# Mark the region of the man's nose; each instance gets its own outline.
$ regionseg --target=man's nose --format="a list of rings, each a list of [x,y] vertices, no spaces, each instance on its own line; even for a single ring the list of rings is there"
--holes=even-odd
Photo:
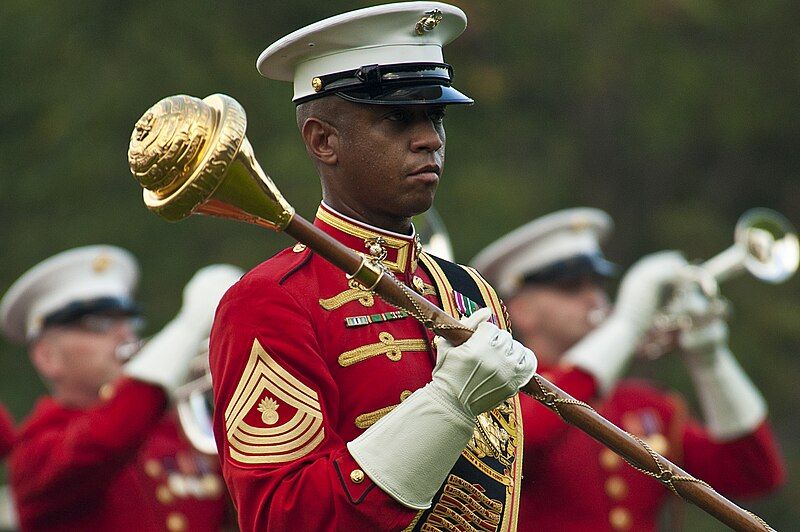
[[[604,291],[597,289],[592,290],[587,290],[585,293],[585,297],[590,304],[593,308],[597,308],[608,309],[610,306],[610,302],[608,297]]]
[[[411,147],[412,151],[427,151],[434,152],[439,150],[443,145],[443,141],[437,129],[434,124],[429,118],[425,117],[424,119],[418,120],[414,132],[411,142]]]
[[[130,320],[124,320],[116,325],[114,331],[117,338],[122,342],[132,342],[138,340],[138,336],[134,327]]]

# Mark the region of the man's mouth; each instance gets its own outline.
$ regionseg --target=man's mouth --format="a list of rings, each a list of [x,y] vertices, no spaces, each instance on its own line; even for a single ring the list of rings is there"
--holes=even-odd
[[[413,177],[433,181],[438,180],[441,172],[441,167],[436,164],[429,164],[420,167],[408,174],[409,177]]]

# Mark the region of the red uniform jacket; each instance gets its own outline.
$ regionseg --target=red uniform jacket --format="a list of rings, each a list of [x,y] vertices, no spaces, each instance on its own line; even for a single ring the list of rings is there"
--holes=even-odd
[[[585,531],[622,530],[655,531],[660,510],[673,495],[658,481],[635,470],[615,454],[580,431],[561,422],[557,416],[525,396],[523,404],[526,442],[523,501],[520,511],[521,528],[544,530]],[[628,380],[621,382],[606,400],[590,402],[604,417],[647,442],[654,449],[696,477],[706,481],[722,494],[731,497],[763,494],[783,483],[784,469],[773,435],[765,423],[749,435],[730,442],[717,442],[695,421],[688,418],[682,399],[673,394],[667,394],[644,382]],[[541,374],[568,392],[574,391],[574,382],[567,382],[584,372],[566,369],[550,372],[540,368]],[[577,386],[578,393],[585,394],[586,387]]]
[[[433,524],[508,529],[515,527],[519,505],[522,431],[518,400],[513,398],[492,414],[482,417],[480,426],[429,512],[420,512],[401,506],[365,476],[345,446],[414,391],[430,381],[435,359],[431,333],[415,320],[347,280],[345,274],[300,244],[277,255],[243,277],[221,300],[211,337],[210,356],[216,406],[214,424],[224,475],[239,515],[242,530],[399,530]],[[382,261],[406,285],[452,313],[468,313],[474,302],[448,285],[443,272],[412,237],[381,231],[337,215],[323,205],[314,224],[355,251],[385,256]],[[493,291],[475,272],[449,264],[474,282],[502,323],[503,313]]]
[[[0,458],[4,458],[10,451],[13,445],[15,438],[15,429],[13,419],[7,411],[4,406],[0,405]]]
[[[226,497],[216,458],[202,455],[193,450],[182,436],[174,418],[164,414],[167,402],[163,389],[131,379],[123,379],[117,383],[113,396],[96,407],[86,410],[67,409],[49,398],[42,399],[20,431],[9,461],[10,478],[22,530],[73,531],[98,531],[127,530],[148,531],[167,530],[172,531],[219,530],[226,508]]]

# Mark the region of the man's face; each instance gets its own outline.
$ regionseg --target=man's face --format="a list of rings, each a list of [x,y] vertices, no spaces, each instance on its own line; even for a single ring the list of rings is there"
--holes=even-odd
[[[444,165],[445,133],[443,124],[444,105],[395,106],[351,104],[347,105],[348,115],[341,128],[338,155],[338,178],[331,186],[338,199],[373,223],[408,218],[426,211],[432,204]]]
[[[89,315],[73,324],[49,327],[38,341],[46,343],[47,366],[43,369],[41,365],[37,365],[46,378],[60,391],[64,392],[69,396],[95,396],[103,385],[112,382],[121,375],[122,360],[117,354],[117,348],[123,344],[138,340],[131,318],[121,316]]]
[[[549,364],[555,364],[564,352],[577,343],[596,327],[609,310],[610,305],[607,295],[598,282],[590,278],[583,278],[567,282],[525,285],[508,303],[515,333],[523,342],[531,346],[540,358]]]

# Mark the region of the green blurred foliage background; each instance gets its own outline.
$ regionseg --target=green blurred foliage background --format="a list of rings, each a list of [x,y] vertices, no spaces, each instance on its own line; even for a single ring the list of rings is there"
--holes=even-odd
[[[706,259],[730,245],[737,216],[754,205],[775,208],[800,225],[800,66],[800,3],[793,1],[652,0],[627,2],[454,0],[471,18],[466,33],[447,48],[446,58],[456,69],[456,86],[476,99],[476,106],[449,111],[447,169],[435,204],[449,230],[459,262],[465,262],[495,238],[533,218],[561,208],[584,205],[607,209],[617,224],[607,255],[625,268],[646,252],[679,248],[691,259]],[[130,249],[142,262],[141,298],[149,316],[148,334],[157,330],[177,311],[183,285],[198,267],[219,261],[250,268],[292,242],[286,237],[229,221],[196,218],[170,225],[147,211],[127,168],[126,151],[132,127],[141,114],[160,98],[179,92],[199,96],[221,91],[239,99],[249,114],[248,136],[262,165],[301,215],[312,218],[320,197],[318,182],[295,128],[290,85],[262,79],[253,67],[257,55],[271,42],[294,29],[328,16],[370,4],[354,0],[272,2],[150,1],[129,2],[4,0],[0,6],[0,221],[0,286],[4,291],[23,271],[52,254],[79,245],[110,243]],[[793,529],[800,521],[800,428],[798,378],[800,374],[800,282],[771,286],[743,276],[722,286],[734,306],[731,344],[740,361],[766,396],[790,469],[788,485],[772,497],[743,503],[779,529]],[[2,342],[0,356],[0,399],[21,420],[44,389],[21,347]],[[676,359],[668,358],[633,369],[693,397],[685,371]],[[693,508],[686,508],[686,530],[716,530],[724,528]]]

